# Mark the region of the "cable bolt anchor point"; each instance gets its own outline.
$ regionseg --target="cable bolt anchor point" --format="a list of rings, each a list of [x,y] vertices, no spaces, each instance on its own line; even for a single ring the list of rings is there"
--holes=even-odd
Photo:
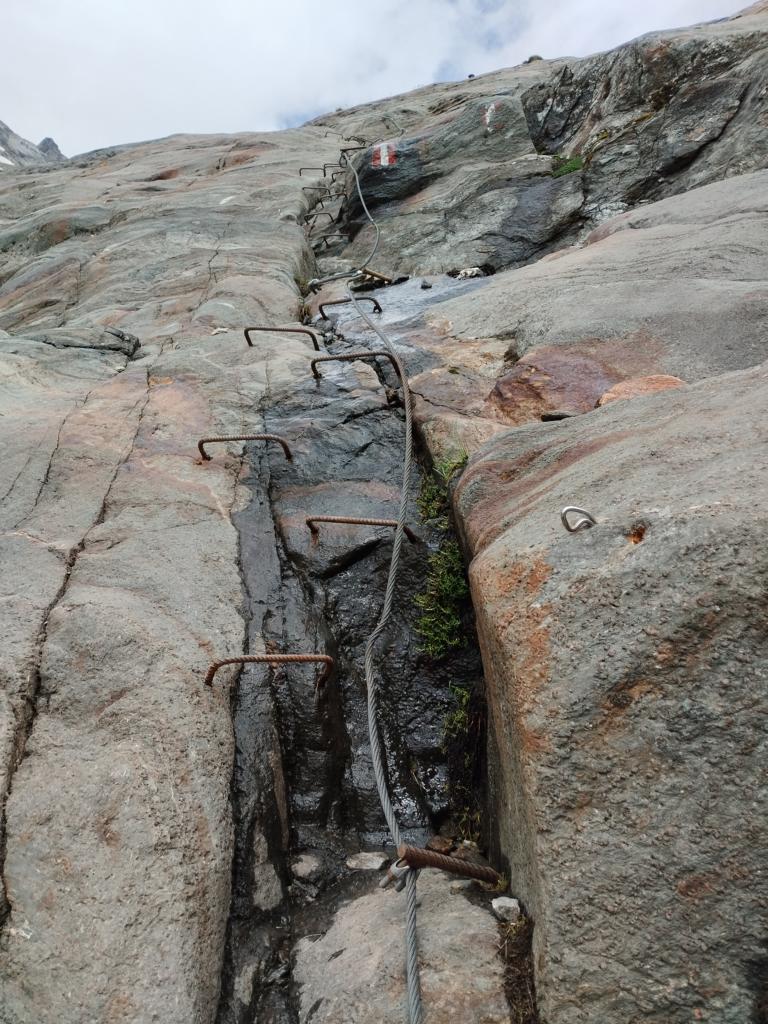
[[[365,518],[325,515],[317,515],[315,516],[307,517],[305,521],[315,541],[319,538],[319,530],[315,523],[334,523],[356,525],[365,525],[397,528],[398,520],[373,518]],[[419,539],[410,527],[403,525],[403,531],[410,543],[417,543]]]
[[[322,351],[316,335],[313,331],[306,328],[296,328],[261,326],[253,326],[244,329],[244,335],[249,347],[253,347],[253,343],[250,337],[250,333],[255,332],[278,333],[286,333],[301,334],[309,336],[312,340],[315,351]]]
[[[561,521],[564,527],[568,532],[573,533],[588,529],[597,524],[597,521],[591,513],[581,507],[573,506],[566,506],[561,513]],[[573,522],[570,517],[574,515],[582,516]]]
[[[327,655],[311,654],[266,654],[264,655],[246,655],[220,660],[211,664],[205,677],[205,686],[212,686],[215,675],[219,669],[225,666],[238,664],[239,665],[257,663],[280,664],[322,663],[325,667],[316,680],[316,690],[322,689],[330,676],[334,666],[333,658]]]
[[[233,441],[253,441],[257,440],[272,441],[280,444],[288,461],[293,461],[293,456],[287,441],[283,438],[277,435],[269,434],[251,434],[249,435],[222,435],[203,438],[198,441],[198,448],[203,461],[211,461],[211,456],[207,454],[204,448],[205,444],[218,443],[223,443]]]
[[[383,350],[367,350],[363,351],[336,355],[323,356],[312,359],[310,364],[312,372],[315,378],[319,380],[323,376],[317,369],[317,364],[323,362],[339,361],[344,362],[351,361],[355,361],[368,358],[387,358],[392,364],[396,374],[400,378],[400,369],[397,362],[390,352]]]
[[[398,860],[391,865],[382,879],[379,884],[379,888],[385,889],[393,884],[395,891],[400,892],[405,887],[407,875],[411,869],[408,864],[401,860]]]
[[[469,862],[461,859],[440,854],[434,851],[415,847],[404,844],[398,847],[398,855],[401,861],[408,865],[412,869],[433,868],[496,885],[500,880],[500,875],[493,868]]]

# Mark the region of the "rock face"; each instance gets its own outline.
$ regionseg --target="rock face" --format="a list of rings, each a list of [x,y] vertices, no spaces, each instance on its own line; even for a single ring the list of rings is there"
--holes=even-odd
[[[53,139],[47,137],[37,146],[20,137],[5,124],[0,121],[0,170],[10,167],[21,167],[32,166],[43,163],[60,163],[66,159],[61,152]]]
[[[759,752],[765,725],[768,634],[765,600],[768,565],[761,555],[768,463],[763,415],[768,397],[768,365],[696,385],[606,407],[574,420],[530,426],[499,436],[468,466],[456,493],[472,562],[471,579],[480,625],[498,758],[496,780],[503,848],[510,860],[514,889],[534,911],[541,1015],[548,1021],[647,1019],[680,1022],[702,1015],[726,1022],[754,1020],[763,993],[756,967],[763,958],[766,795]],[[561,528],[559,508],[581,504],[594,514],[599,525],[571,536]]]
[[[323,523],[315,541],[305,521],[312,513],[392,518],[397,505],[404,428],[397,379],[382,359],[323,364],[315,379],[309,336],[258,332],[246,346],[243,326],[311,324],[326,355],[380,347],[349,304],[319,316],[319,302],[343,297],[337,284],[309,297],[306,281],[360,262],[373,242],[347,171],[343,199],[322,199],[318,166],[339,156],[338,132],[366,140],[351,156],[383,235],[374,270],[419,276],[373,293],[412,382],[420,460],[446,481],[467,562],[483,660],[470,642],[442,660],[427,657],[416,634],[413,596],[428,575],[444,528],[419,518],[419,470],[408,501],[417,541],[407,546],[392,626],[379,650],[382,720],[394,804],[412,842],[469,810],[448,806],[445,737],[462,723],[454,688],[487,694],[490,855],[532,921],[538,1016],[542,1024],[762,1022],[766,1015],[765,732],[768,637],[765,546],[768,274],[766,100],[768,13],[760,3],[731,20],[647,37],[587,61],[543,61],[341,112],[285,133],[173,138],[91,154],[60,166],[5,168],[0,183],[0,494],[4,655],[0,679],[0,784],[3,798],[0,1019],[9,1024],[155,1021],[236,1024],[403,1019],[402,899],[351,868],[362,846],[380,863],[390,853],[371,773],[362,655],[380,606],[392,544],[389,527]],[[423,872],[419,921],[426,1020],[510,1020],[492,896]],[[210,689],[202,677],[214,659],[275,652],[331,654],[335,672],[317,697],[312,667],[222,667]],[[293,460],[275,443],[222,441],[200,460],[198,438],[266,432],[286,437]],[[564,505],[585,506],[597,525],[570,535],[559,522]],[[320,204],[339,217],[340,237],[302,222]],[[47,139],[39,148],[13,143],[30,163],[57,152]]]

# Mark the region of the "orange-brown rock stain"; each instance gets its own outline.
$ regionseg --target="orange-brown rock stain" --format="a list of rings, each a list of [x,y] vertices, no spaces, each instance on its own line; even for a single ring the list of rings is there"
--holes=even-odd
[[[490,655],[490,664],[486,664],[486,674],[490,676],[489,687],[495,691],[496,707],[493,718],[512,716],[521,754],[535,755],[549,748],[549,742],[546,736],[531,728],[527,721],[528,715],[539,706],[542,693],[550,677],[550,637],[547,622],[551,609],[550,604],[536,600],[551,571],[551,566],[541,556],[526,560],[520,560],[501,568],[493,564],[484,565],[485,559],[476,560],[470,571],[470,579],[475,607],[479,609],[478,628],[487,634],[484,648]]]

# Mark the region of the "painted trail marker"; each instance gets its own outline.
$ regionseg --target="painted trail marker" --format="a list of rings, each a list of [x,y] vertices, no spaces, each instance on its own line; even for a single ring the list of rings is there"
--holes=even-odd
[[[372,158],[372,167],[386,167],[395,165],[396,161],[396,143],[386,142],[374,146]]]

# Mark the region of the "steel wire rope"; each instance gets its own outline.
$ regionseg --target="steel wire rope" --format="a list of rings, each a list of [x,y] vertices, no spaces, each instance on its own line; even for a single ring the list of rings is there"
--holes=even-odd
[[[349,282],[360,277],[361,271],[356,270],[349,275],[346,290],[351,303],[363,320],[379,337],[389,352],[395,365],[402,387],[405,416],[405,438],[400,502],[384,601],[379,619],[367,642],[365,652],[365,671],[367,694],[368,727],[372,758],[378,793],[387,823],[396,846],[401,844],[401,833],[388,788],[384,765],[378,713],[378,687],[374,664],[376,642],[385,629],[391,614],[404,537],[413,457],[412,403],[407,375],[395,347],[385,332],[371,320],[357,301]],[[411,869],[406,876],[406,967],[409,1019],[410,1024],[422,1024],[423,1016],[418,965],[417,906],[417,894],[416,887],[418,871]],[[363,196],[358,173],[348,158],[343,158],[354,177],[357,191],[364,213],[376,232],[372,251],[362,265],[363,272],[377,253],[380,239],[380,229],[370,212]]]

